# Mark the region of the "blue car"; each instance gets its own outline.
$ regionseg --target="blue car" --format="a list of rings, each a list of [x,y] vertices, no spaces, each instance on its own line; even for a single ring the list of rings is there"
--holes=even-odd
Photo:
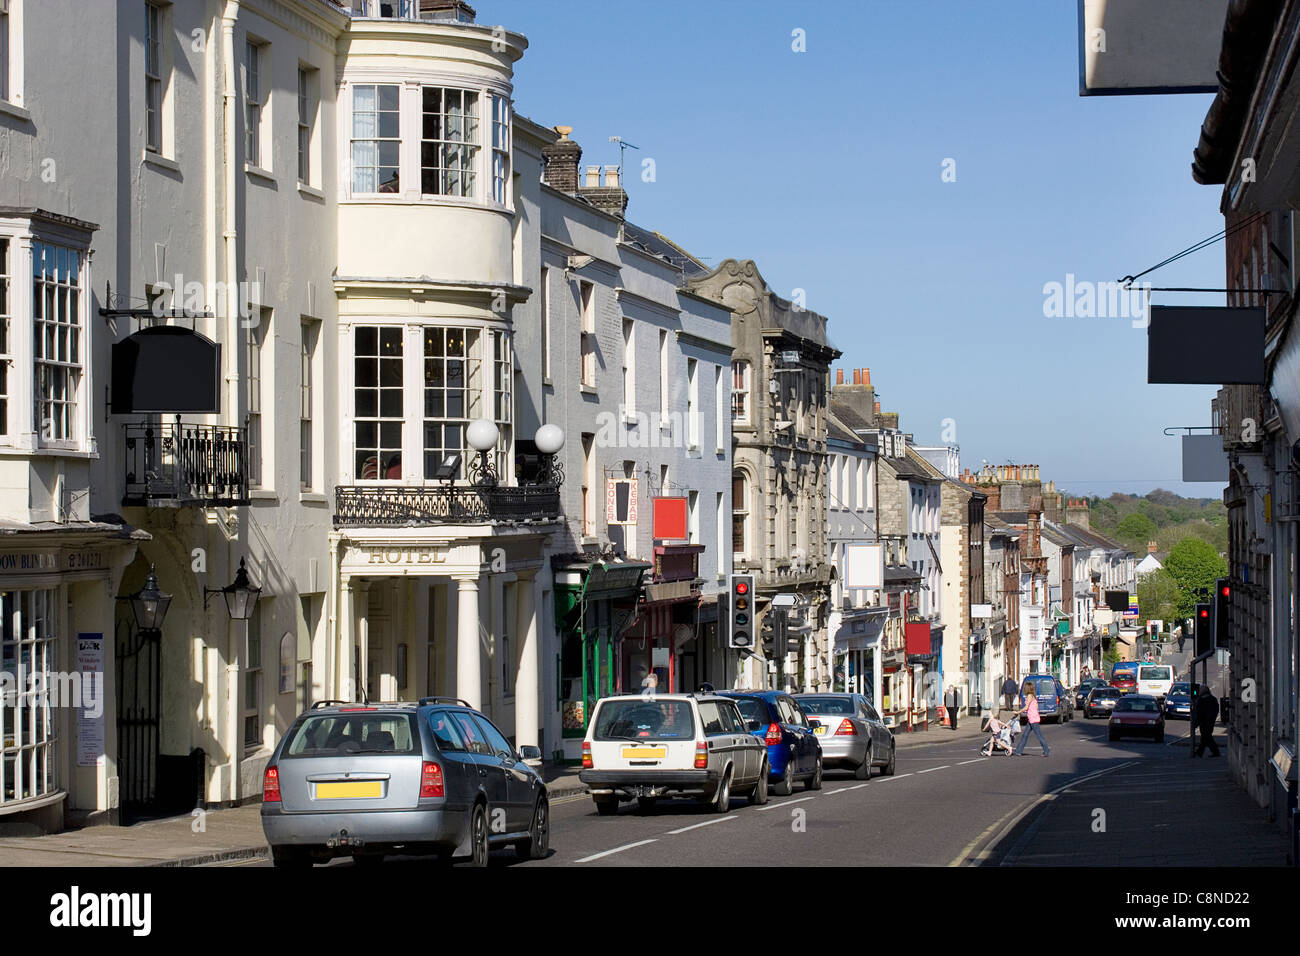
[[[1190,683],[1185,681],[1173,683],[1169,692],[1164,701],[1164,713],[1167,718],[1191,720],[1191,706]]]
[[[796,780],[803,781],[807,790],[821,790],[823,771],[823,761],[820,743],[814,733],[814,727],[798,703],[791,695],[778,691],[731,691],[718,694],[735,700],[750,732],[766,744],[774,794],[783,796],[792,793]]]
[[[1061,700],[1063,689],[1052,675],[1044,674],[1030,674],[1020,680],[1021,694],[1020,707],[1024,707],[1024,686],[1032,681],[1036,689],[1040,719],[1044,722],[1058,723],[1069,719]]]

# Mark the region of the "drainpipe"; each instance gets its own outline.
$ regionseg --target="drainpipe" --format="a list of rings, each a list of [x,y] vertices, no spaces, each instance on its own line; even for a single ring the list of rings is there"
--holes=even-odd
[[[240,10],[239,0],[226,0],[222,16],[223,107],[222,149],[224,168],[224,218],[223,239],[225,263],[226,363],[227,407],[237,428],[239,421],[238,363],[239,320],[236,204],[236,106],[234,29]],[[229,793],[230,806],[237,806],[239,801],[239,768],[242,743],[239,731],[240,715],[240,682],[239,677],[240,639],[238,624],[228,619],[227,686],[227,721]],[[228,538],[228,568],[235,568],[233,549],[239,537],[237,522],[235,534]]]

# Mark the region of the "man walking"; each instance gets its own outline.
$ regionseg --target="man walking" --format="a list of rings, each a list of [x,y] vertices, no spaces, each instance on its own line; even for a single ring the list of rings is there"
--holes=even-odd
[[[1050,756],[1050,750],[1042,733],[1040,727],[1041,720],[1039,712],[1036,690],[1032,680],[1027,680],[1023,686],[1024,706],[1016,713],[1026,715],[1027,726],[1024,732],[1019,735],[1013,755],[1021,756],[1029,737],[1029,730],[1033,732],[1043,750],[1043,757]]]
[[[1004,682],[1001,689],[1005,699],[1005,709],[1010,710],[1014,708],[1014,704],[1013,699],[1017,691],[1017,684],[1012,678],[1008,677]]]
[[[954,686],[950,685],[945,696],[945,707],[949,716],[952,731],[957,731],[958,715],[958,702],[957,693]]]
[[[1200,739],[1194,753],[1194,757],[1201,757],[1207,745],[1211,751],[1211,757],[1219,757],[1219,749],[1213,738],[1214,725],[1219,712],[1219,703],[1206,684],[1202,684],[1197,695],[1195,718],[1197,722]]]

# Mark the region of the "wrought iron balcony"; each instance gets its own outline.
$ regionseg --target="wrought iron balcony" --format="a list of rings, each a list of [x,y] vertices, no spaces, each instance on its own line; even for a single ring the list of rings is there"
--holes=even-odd
[[[192,506],[196,507],[244,505],[249,503],[248,468],[249,452],[246,428],[183,423],[178,415],[173,423],[142,422],[125,424],[125,490],[122,503],[127,506]]]
[[[560,486],[557,482],[509,486],[489,484],[469,485],[450,484],[421,487],[397,486],[337,486],[334,520],[335,527],[417,526],[456,523],[486,523],[493,524],[555,521],[561,517]]]

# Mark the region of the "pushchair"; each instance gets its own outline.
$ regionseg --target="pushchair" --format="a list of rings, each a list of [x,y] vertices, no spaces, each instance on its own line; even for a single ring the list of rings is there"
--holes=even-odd
[[[994,752],[1002,751],[1009,755],[1012,753],[1014,737],[1020,729],[1018,716],[1009,724],[1001,721],[996,718],[990,718],[988,730],[990,735],[985,747],[980,751],[983,756],[991,756]]]

